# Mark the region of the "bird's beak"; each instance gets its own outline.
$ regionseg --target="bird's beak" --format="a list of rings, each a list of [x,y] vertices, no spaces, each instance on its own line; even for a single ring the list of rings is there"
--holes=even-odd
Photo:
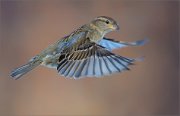
[[[113,30],[119,30],[120,29],[118,24],[114,25],[112,25],[109,27]]]
[[[113,30],[119,30],[119,25],[110,25],[109,29],[110,28]]]
[[[120,28],[118,24],[116,26],[116,30],[119,30]]]

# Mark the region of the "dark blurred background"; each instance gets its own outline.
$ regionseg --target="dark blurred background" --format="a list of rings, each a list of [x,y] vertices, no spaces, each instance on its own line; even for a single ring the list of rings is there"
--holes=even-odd
[[[177,116],[179,108],[179,97],[178,92],[179,80],[178,75],[179,53],[178,44],[179,24],[178,20],[179,14],[179,0],[170,1],[166,0],[125,1],[111,0],[59,0],[41,0],[17,1],[1,1],[0,12],[1,27],[0,46],[0,116],[21,115],[83,115],[105,115],[110,116],[114,115],[125,116]],[[37,54],[42,50],[62,37],[68,34],[82,25],[89,22],[94,18],[102,15],[109,16],[117,20],[120,25],[120,31],[110,33],[106,36],[121,41],[135,41],[146,37],[151,40],[147,45],[140,47],[133,47],[116,50],[114,52],[123,56],[134,57],[145,56],[145,60],[131,67],[132,71],[127,71],[102,78],[86,78],[78,80],[66,79],[56,73],[57,71],[43,67],[39,67],[26,75],[21,79],[16,81],[11,79],[9,75],[11,70],[27,62],[33,56]]]

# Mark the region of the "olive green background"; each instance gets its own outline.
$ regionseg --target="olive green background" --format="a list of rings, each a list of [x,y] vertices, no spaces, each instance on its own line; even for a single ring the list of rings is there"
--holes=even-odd
[[[123,116],[173,116],[178,115],[179,94],[179,80],[178,76],[179,66],[179,40],[179,2],[174,0],[173,1],[163,0],[144,0],[135,1],[129,0],[125,1],[119,0],[69,0],[65,1],[57,0],[34,0],[22,1],[24,0],[12,1],[1,1],[0,12],[1,27],[0,46],[0,116],[23,115],[21,116],[30,115],[37,116],[54,115],[73,115],[82,116],[103,115],[110,116],[114,115]],[[39,67],[26,75],[21,79],[16,81],[10,78],[9,74],[12,69],[25,63],[33,56],[37,54],[42,50],[62,37],[70,33],[82,25],[89,22],[94,18],[102,15],[109,16],[115,19],[120,24],[120,31],[110,33],[106,36],[121,41],[135,41],[146,37],[150,39],[149,43],[141,47],[132,47],[115,50],[114,52],[123,56],[134,57],[145,56],[144,62],[137,62],[135,66],[131,66],[131,70],[101,78],[86,78],[78,80],[66,79],[59,75],[56,70],[50,69],[43,67]]]

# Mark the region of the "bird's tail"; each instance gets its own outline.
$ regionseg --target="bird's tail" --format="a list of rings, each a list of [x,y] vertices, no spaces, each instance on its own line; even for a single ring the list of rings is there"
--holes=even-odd
[[[41,64],[43,62],[37,57],[32,58],[27,64],[26,64],[18,68],[14,69],[11,73],[11,77],[16,80],[23,76],[23,75],[27,73],[33,69]]]

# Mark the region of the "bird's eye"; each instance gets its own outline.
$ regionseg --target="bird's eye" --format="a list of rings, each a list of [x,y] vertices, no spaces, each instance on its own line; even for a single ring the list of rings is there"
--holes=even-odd
[[[106,19],[106,24],[107,24],[111,23],[107,20]]]

